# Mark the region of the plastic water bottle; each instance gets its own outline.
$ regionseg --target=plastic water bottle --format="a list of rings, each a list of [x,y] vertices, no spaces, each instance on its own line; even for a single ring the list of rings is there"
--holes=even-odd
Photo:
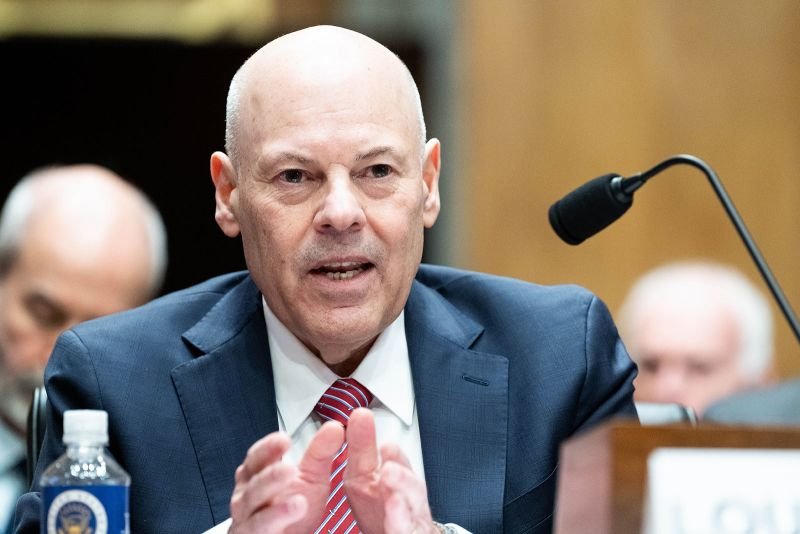
[[[42,534],[88,533],[95,534],[127,534],[129,530],[129,495],[130,477],[111,457],[104,448],[108,443],[108,416],[104,410],[73,410],[64,412],[63,423],[64,433],[62,439],[68,450],[46,469],[40,479],[43,499],[41,529]]]

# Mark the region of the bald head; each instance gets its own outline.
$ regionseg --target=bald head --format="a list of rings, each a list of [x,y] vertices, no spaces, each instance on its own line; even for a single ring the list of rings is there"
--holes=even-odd
[[[143,284],[137,284],[138,300],[143,301],[155,294],[162,283],[166,267],[166,233],[160,215],[143,193],[112,172],[100,166],[85,164],[47,168],[36,171],[20,181],[9,195],[0,218],[0,277],[9,271],[23,243],[31,241],[46,243],[53,251],[65,256],[75,256],[69,261],[90,263],[115,250],[141,268]]]
[[[156,293],[162,281],[166,264],[166,238],[160,216],[143,194],[108,170],[91,164],[51,168],[35,172],[18,183],[6,201],[0,221],[0,408],[6,420],[24,427],[23,423],[32,388],[41,383],[43,369],[59,333],[77,323],[142,304]]]
[[[772,360],[772,320],[768,304],[760,293],[742,274],[727,266],[703,262],[683,262],[663,266],[645,275],[634,285],[620,312],[620,328],[627,347],[640,368],[636,383],[636,395],[642,401],[677,402],[693,407],[699,414],[711,403],[736,391],[764,383],[769,377]]]
[[[394,113],[413,136],[418,139],[421,158],[426,138],[425,126],[419,94],[414,80],[405,64],[385,46],[357,32],[333,26],[316,26],[285,35],[265,45],[243,64],[232,80],[228,94],[226,116],[226,150],[237,169],[256,148],[250,143],[255,136],[254,128],[259,125],[272,127],[263,123],[264,116],[274,116],[276,110],[284,110],[288,105],[314,102],[314,113],[342,113],[355,106],[372,108],[378,114]]]

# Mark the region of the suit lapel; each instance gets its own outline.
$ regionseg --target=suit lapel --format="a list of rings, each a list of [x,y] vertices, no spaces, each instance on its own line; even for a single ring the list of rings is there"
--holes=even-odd
[[[215,524],[229,517],[229,503],[234,484],[234,472],[253,443],[270,432],[278,430],[273,379],[266,330],[259,291],[249,277],[230,291],[194,326],[182,336],[199,356],[174,368],[171,373],[173,383],[179,398],[205,486]]]
[[[438,294],[415,281],[406,308],[406,334],[413,376],[425,472],[431,509],[435,519],[455,522],[469,529],[501,532],[506,462],[508,403],[508,360],[503,356],[475,351],[469,348],[482,333],[482,327],[460,313]],[[249,277],[224,296],[201,320],[182,336],[198,357],[174,368],[171,373],[202,475],[215,524],[229,517],[229,502],[234,484],[234,473],[252,443],[278,428],[274,386],[260,293]]]
[[[506,464],[508,407],[508,359],[502,356],[474,351],[469,348],[482,333],[482,327],[463,315],[434,291],[415,282],[406,309],[406,331],[417,405],[426,481],[431,509],[435,519],[456,523],[470,530],[502,532],[502,517]]]

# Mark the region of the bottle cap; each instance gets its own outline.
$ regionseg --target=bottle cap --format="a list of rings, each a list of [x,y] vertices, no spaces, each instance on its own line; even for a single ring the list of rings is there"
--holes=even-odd
[[[104,445],[108,443],[108,417],[107,412],[100,410],[69,410],[64,412],[63,421],[63,442],[66,444],[100,444]]]

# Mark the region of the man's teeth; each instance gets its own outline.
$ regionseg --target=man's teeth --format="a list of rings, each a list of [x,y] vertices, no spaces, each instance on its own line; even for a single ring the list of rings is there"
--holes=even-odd
[[[325,266],[325,274],[329,279],[336,280],[343,280],[350,279],[363,270],[361,264],[354,262],[337,262]]]
[[[357,270],[353,270],[342,272],[329,272],[325,275],[330,279],[335,280],[343,280],[353,278],[357,273],[362,270],[358,269]]]

